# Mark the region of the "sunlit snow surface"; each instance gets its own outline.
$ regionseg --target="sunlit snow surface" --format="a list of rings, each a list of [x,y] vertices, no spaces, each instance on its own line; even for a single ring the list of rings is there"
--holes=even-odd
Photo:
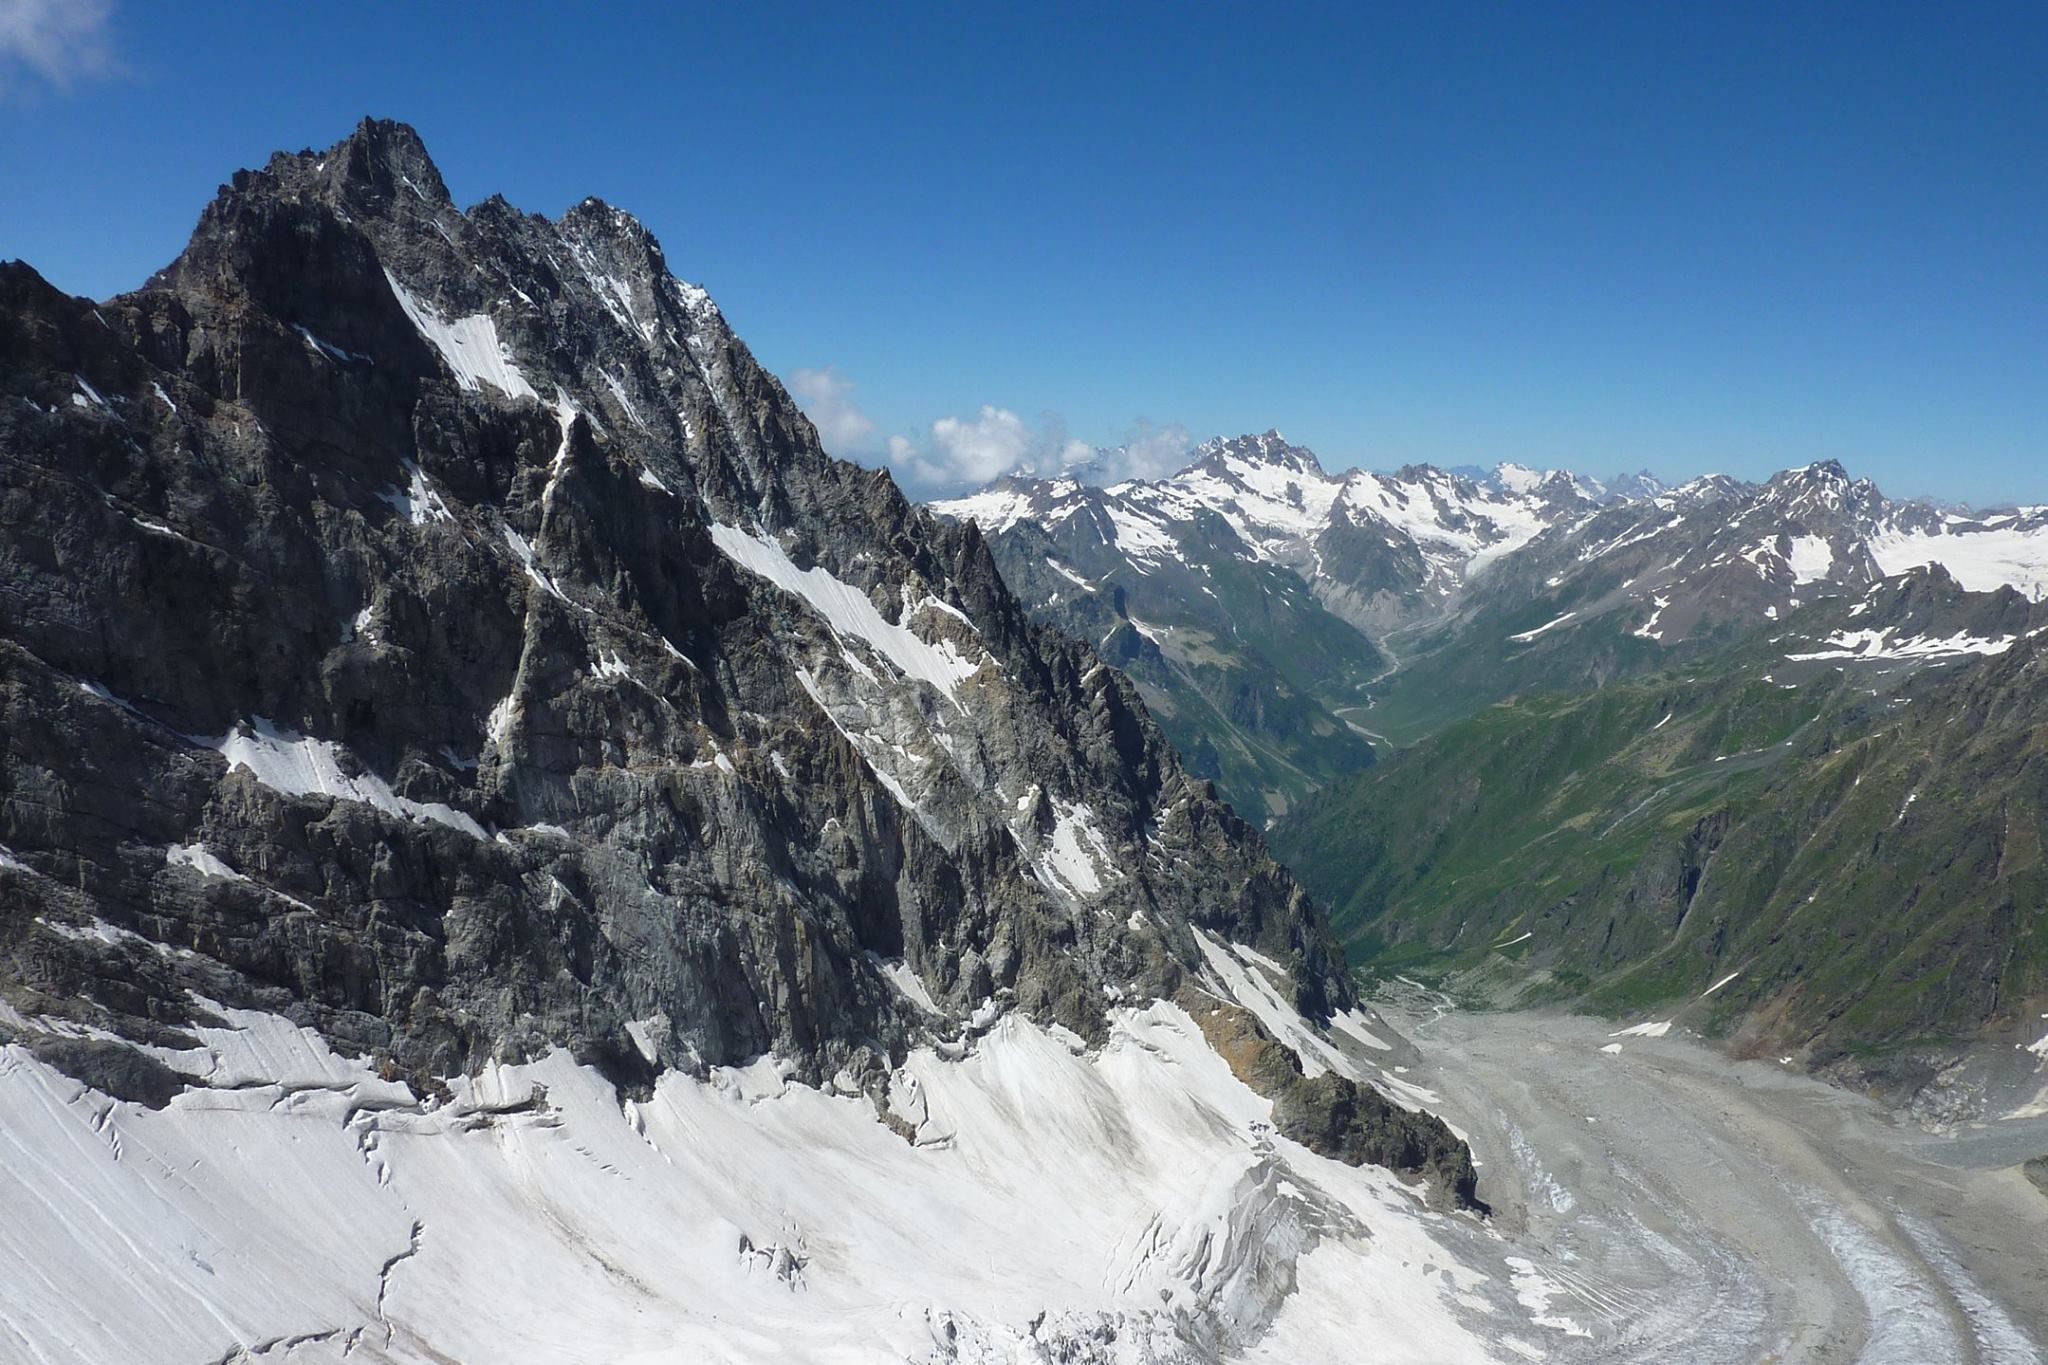
[[[1119,878],[1109,846],[1098,829],[1089,805],[1053,798],[1057,818],[1051,837],[1043,842],[1033,863],[1043,878],[1081,897],[1092,896],[1101,890],[1105,879]]]
[[[1790,548],[1786,558],[1795,583],[1802,584],[1825,580],[1829,575],[1834,563],[1833,549],[1823,537],[1811,535],[1789,537]]]
[[[1871,538],[1869,548],[1882,573],[1889,577],[1929,563],[1939,563],[1968,591],[1988,592],[2009,584],[2032,600],[2048,599],[2048,523],[2027,527],[2041,509],[2030,508],[2002,517],[1994,516],[1981,525],[1946,526],[1940,530],[1889,530]]]
[[[10,1046],[0,1053],[0,1358],[37,1362],[214,1361],[295,1341],[292,1361],[592,1362],[1041,1360],[1086,1337],[1111,1361],[1207,1359],[1441,1361],[1488,1359],[1483,1326],[1531,1331],[1503,1275],[1477,1271],[1458,1252],[1489,1241],[1473,1220],[1430,1214],[1391,1175],[1320,1159],[1265,1128],[1270,1106],[1238,1082],[1177,1007],[1120,1011],[1107,1044],[1091,1053],[1014,1015],[996,1022],[963,1061],[915,1051],[894,1080],[918,1129],[916,1146],[881,1124],[866,1099],[786,1083],[771,1058],[699,1081],[671,1072],[646,1103],[620,1101],[608,1082],[562,1055],[453,1082],[454,1099],[431,1109],[277,1017],[232,1010],[199,1050],[158,1055],[207,1081],[156,1113],[89,1092]]]
[[[923,680],[951,699],[962,681],[977,672],[981,663],[964,658],[950,640],[930,643],[907,627],[913,613],[904,611],[904,624],[890,623],[863,592],[820,567],[799,569],[775,540],[726,525],[712,525],[710,533],[719,550],[736,563],[806,601],[838,634],[865,641],[907,677]]]
[[[211,743],[234,768],[248,769],[262,784],[290,795],[324,795],[366,803],[411,820],[441,823],[480,839],[486,834],[473,818],[443,803],[416,801],[397,795],[384,780],[371,772],[347,773],[343,763],[343,749],[333,742],[296,734],[259,717]]]
[[[485,313],[452,320],[443,319],[413,296],[388,270],[384,271],[389,287],[422,338],[443,358],[463,389],[476,390],[485,383],[509,397],[539,398],[497,335],[494,321]]]
[[[1840,659],[1886,660],[1940,659],[1968,655],[1997,655],[2010,649],[2016,637],[1986,638],[1960,633],[1950,637],[1904,636],[1895,627],[1882,630],[1838,631],[1823,642],[1830,647],[1822,650],[1788,653],[1785,657],[1791,661],[1835,660]]]

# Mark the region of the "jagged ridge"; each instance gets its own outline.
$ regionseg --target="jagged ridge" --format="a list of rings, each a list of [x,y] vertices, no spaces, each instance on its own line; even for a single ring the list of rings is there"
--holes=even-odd
[[[1198,925],[1285,958],[1309,1014],[1351,1003],[1342,961],[1317,910],[1205,785],[1184,775],[1127,681],[1021,612],[975,529],[948,527],[906,503],[887,476],[829,459],[787,396],[630,215],[588,199],[552,222],[493,199],[459,212],[411,129],[371,120],[331,151],[282,155],[223,186],[181,257],[140,291],[95,307],[6,266],[2,581],[6,584],[4,817],[11,997],[91,1026],[147,1037],[198,1019],[187,997],[287,1010],[418,1081],[563,1043],[622,1078],[779,1052],[822,1079],[995,997],[1091,1037],[1117,995],[1167,995],[1199,965]],[[42,925],[108,925],[193,954],[110,956]]]

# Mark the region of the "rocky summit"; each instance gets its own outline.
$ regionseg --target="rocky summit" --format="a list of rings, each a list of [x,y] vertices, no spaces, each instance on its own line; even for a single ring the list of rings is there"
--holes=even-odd
[[[0,267],[0,1080],[10,1129],[9,1251],[98,1283],[138,1276],[147,1302],[111,1315],[10,1270],[0,1317],[35,1358],[503,1359],[546,1339],[567,1359],[619,1359],[659,1336],[765,1359],[841,1357],[780,1305],[804,1291],[893,1358],[1010,1359],[1029,1342],[1063,1360],[1210,1360],[1278,1330],[1313,1341],[1327,1314],[1273,1327],[1316,1248],[1458,1340],[1488,1294],[1512,1304],[1504,1273],[1410,1285],[1399,1267],[1487,1254],[1470,1217],[1426,1233],[1416,1210],[1475,1201],[1471,1156],[1394,1064],[1415,1054],[1357,1001],[1327,919],[1206,781],[1185,771],[1126,676],[1019,606],[978,529],[908,504],[887,475],[831,459],[786,394],[632,216],[591,198],[550,221],[494,198],[461,211],[410,128],[369,120],[331,150],[283,154],[221,187],[181,256],[137,291],[98,303],[63,295],[21,262]],[[1014,1293],[944,1246],[977,1247],[1023,1217],[1037,1232],[1004,1240]],[[497,1316],[477,1312],[473,1276],[519,1290]],[[752,1302],[752,1338],[707,1324]],[[590,1317],[582,1335],[551,1335],[571,1302]]]
[[[591,199],[551,222],[493,200],[461,213],[408,128],[369,122],[332,151],[284,156],[222,188],[183,255],[142,290],[97,307],[59,295],[23,265],[5,275],[5,536],[6,843],[16,939],[94,921],[190,952],[109,993],[81,992],[63,953],[22,953],[11,988],[79,1002],[80,1022],[130,1032],[179,1024],[188,987],[237,1003],[285,1003],[327,1034],[380,1052],[400,1074],[427,1076],[562,1045],[609,1066],[724,1064],[774,1049],[826,1078],[868,1045],[901,1046],[931,1006],[957,1016],[995,999],[1092,1036],[1113,989],[1169,996],[1200,959],[1200,928],[1292,961],[1309,1014],[1353,1003],[1322,919],[1244,827],[1180,769],[1121,676],[1021,614],[974,530],[947,526],[906,503],[886,476],[834,461],[703,292],[671,276],[657,244],[631,216]]]

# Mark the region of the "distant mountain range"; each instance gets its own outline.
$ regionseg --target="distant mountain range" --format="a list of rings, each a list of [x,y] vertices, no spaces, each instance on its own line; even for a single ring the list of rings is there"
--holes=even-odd
[[[1262,820],[1278,817],[1314,785],[1372,762],[1364,730],[1345,717],[1366,702],[1369,685],[1393,667],[1385,636],[1452,611],[1473,574],[1553,526],[1593,514],[1611,494],[1588,479],[1503,466],[1481,481],[1419,465],[1390,474],[1326,474],[1312,452],[1271,432],[1202,444],[1184,469],[1168,478],[1097,487],[1066,479],[1003,478],[975,495],[932,504],[940,515],[980,525],[1009,581],[1039,617],[1091,640],[1129,671],[1196,772],[1215,778],[1243,813]]]
[[[1713,474],[1668,488],[1646,473],[1606,480],[1503,463],[1482,475],[1423,467],[1327,474],[1312,452],[1270,432],[1202,444],[1184,469],[1164,479],[1097,487],[1066,479],[1002,478],[974,495],[932,503],[934,512],[980,525],[1010,582],[1038,616],[1100,643],[1131,671],[1177,742],[1247,815],[1274,819],[1322,780],[1370,761],[1339,732],[1404,744],[1486,703],[1532,687],[1572,687],[1641,672],[1727,642],[1819,599],[1851,593],[1920,565],[1938,564],[1965,590],[2048,596],[2048,506],[1981,513],[1888,498],[1832,461],[1785,472],[1760,485]],[[1942,653],[1938,643],[1905,638],[1857,641],[1857,652]]]
[[[2048,506],[1984,511],[1891,497],[1828,460],[1753,483],[1713,474],[1667,488],[1646,474],[1605,481],[1521,467],[1328,474],[1312,453],[1271,433],[1206,443],[1170,478],[1102,487],[1012,478],[933,510],[981,525],[1011,586],[1038,617],[1090,637],[1127,668],[1173,740],[1243,813],[1265,821],[1305,884],[1328,901],[1356,960],[1381,970],[1433,973],[1483,995],[1577,1000],[1620,1011],[1694,995],[1733,971],[1704,1013],[1713,1028],[1912,1088],[1939,1071],[1922,1045],[2013,1024],[2045,990],[2033,853],[2043,835],[2037,635],[2048,629]],[[1946,950],[1968,970],[1934,970]]]
[[[1277,564],[1296,572],[1330,610],[1367,632],[1391,628],[1443,609],[1473,573],[1553,525],[1592,512],[1613,496],[1600,484],[1577,475],[1502,465],[1481,479],[1416,465],[1388,474],[1354,471],[1335,476],[1324,471],[1313,452],[1271,432],[1203,443],[1182,470],[1164,479],[1093,486],[1066,479],[1005,478],[974,495],[931,504],[941,515],[977,522],[991,538],[1029,522],[1052,535],[1055,551],[1095,561],[1108,552],[1141,576],[1154,574],[1194,552],[1181,541],[1210,518],[1222,524],[1205,537],[1250,561]]]

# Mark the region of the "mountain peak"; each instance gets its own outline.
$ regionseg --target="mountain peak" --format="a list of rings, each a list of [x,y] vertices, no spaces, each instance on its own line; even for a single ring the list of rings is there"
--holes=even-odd
[[[274,155],[261,174],[305,190],[325,185],[345,200],[361,204],[395,200],[404,194],[434,209],[453,206],[448,189],[418,132],[410,124],[366,116],[347,136],[324,152],[312,150]],[[237,173],[234,188],[245,189],[256,172]]]
[[[783,859],[774,826],[729,821],[714,856],[678,814],[632,833],[657,873],[625,879],[567,873],[580,913],[721,935],[721,958],[672,956],[655,983],[604,974],[560,988],[604,997],[601,1009],[536,1007],[565,1046],[636,1050],[621,1021],[659,1010],[670,1050],[719,1062],[778,1050],[825,1077],[868,1040],[899,1041],[920,1016],[874,962],[922,962],[930,990],[970,1010],[998,992],[1023,1011],[1109,1009],[1131,969],[1082,962],[1037,928],[1059,907],[1141,897],[1151,916],[1176,895],[1113,857],[1185,808],[1222,885],[1258,877],[1264,849],[1248,828],[1221,840],[1129,686],[1064,637],[1030,632],[979,537],[913,516],[887,475],[829,459],[785,393],[693,289],[665,274],[658,245],[634,217],[590,197],[552,221],[492,199],[461,214],[413,128],[368,119],[325,152],[283,153],[236,177],[208,207],[175,266],[88,334],[76,301],[46,291],[47,324],[8,335],[88,335],[94,351],[39,354],[29,379],[52,420],[33,453],[50,470],[78,468],[114,423],[134,426],[137,460],[160,458],[131,512],[75,481],[43,511],[69,542],[109,541],[127,564],[149,548],[224,546],[222,592],[162,643],[175,571],[85,608],[80,577],[39,576],[0,634],[69,676],[106,677],[181,718],[178,730],[404,774],[402,796],[374,777],[283,792],[403,816],[387,840],[423,838],[411,812],[475,840],[497,830],[562,829],[546,857],[609,864],[611,831],[581,827],[569,791],[582,762],[644,757],[644,781],[716,791],[744,782],[812,806],[802,825],[860,827],[830,853],[845,867],[948,869],[955,848],[997,849],[1005,864],[941,894],[981,930],[900,915],[876,892],[852,915],[835,872]],[[748,910],[832,922],[802,968],[750,956],[788,935],[718,930],[727,900],[705,893],[729,867],[751,888],[762,857],[774,857],[782,891]],[[1275,952],[1293,931],[1314,965],[1297,973],[1324,1003],[1348,1004],[1348,981],[1324,921],[1275,881],[1245,903]],[[390,1050],[436,1076],[526,1024],[505,1013],[465,1012],[461,1039],[407,998]],[[1165,995],[1202,967],[1189,932],[1144,939]],[[93,613],[132,648],[132,657],[80,656],[63,623]],[[527,732],[558,709],[581,718],[571,759]],[[528,876],[514,853],[495,854],[496,904],[516,904]],[[166,317],[175,341],[143,355],[119,322]],[[735,673],[699,673],[694,658],[744,656]],[[271,810],[239,835],[251,847],[282,823]],[[0,817],[0,853],[23,845],[14,821]],[[296,885],[336,884],[309,864],[291,872]],[[758,983],[761,1004],[706,981]],[[934,693],[952,702],[941,728],[926,721]],[[165,829],[192,838],[199,804]],[[318,681],[347,665],[346,696]],[[1219,923],[1190,893],[1185,916]],[[958,967],[939,978],[941,934]],[[418,688],[400,673],[430,659]]]
[[[1853,478],[1837,459],[1824,459],[1798,468],[1785,470],[1772,477],[1765,485],[1765,496],[1791,513],[1802,515],[1839,515],[1862,516],[1880,512],[1885,499],[1870,480]]]
[[[1208,467],[1218,469],[1230,462],[1257,467],[1273,467],[1295,473],[1325,476],[1318,458],[1308,447],[1291,445],[1277,429],[1270,428],[1263,433],[1211,439],[1196,448],[1190,468]]]
[[[1849,474],[1839,460],[1830,458],[1811,463],[1801,468],[1786,471],[1786,477],[1805,481],[1836,483],[1849,481]]]
[[[1517,493],[1526,493],[1536,488],[1553,475],[1553,471],[1541,470],[1514,462],[1504,462],[1495,466],[1490,475],[1492,482],[1504,490]]]

